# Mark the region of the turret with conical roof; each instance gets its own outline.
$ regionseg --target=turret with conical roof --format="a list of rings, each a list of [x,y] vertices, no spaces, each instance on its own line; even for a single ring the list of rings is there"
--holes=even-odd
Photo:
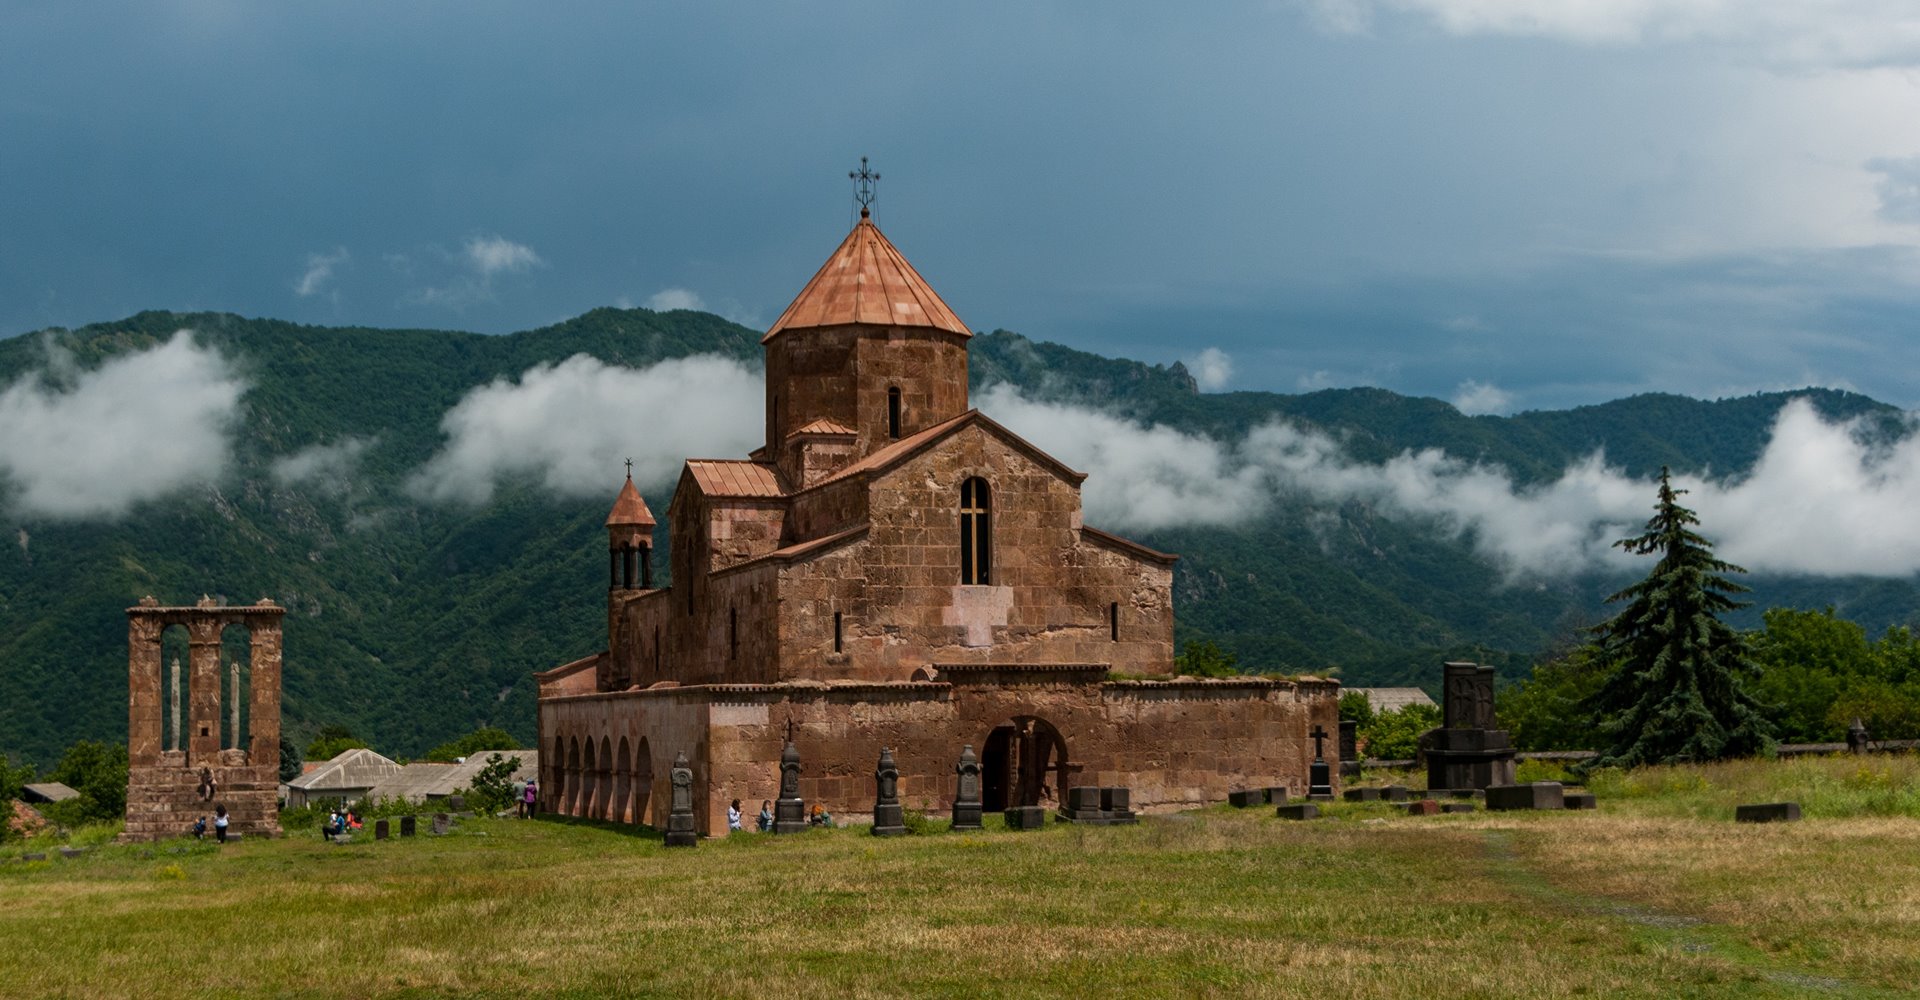
[[[657,523],[631,478],[630,462],[627,478],[605,523],[608,532],[610,559],[609,590],[651,589],[650,554],[652,533]]]
[[[846,465],[896,440],[962,414],[968,410],[966,344],[971,335],[967,327],[880,230],[864,207],[858,223],[770,328],[762,341],[766,355],[766,445],[758,456],[776,462],[790,482],[804,484],[821,476],[821,456],[809,452],[830,449],[830,465]],[[829,425],[850,430],[853,440],[815,441],[808,430]]]

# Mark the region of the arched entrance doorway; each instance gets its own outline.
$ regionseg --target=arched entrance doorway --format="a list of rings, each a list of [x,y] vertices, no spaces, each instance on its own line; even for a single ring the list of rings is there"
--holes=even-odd
[[[632,823],[645,825],[650,823],[652,819],[650,811],[653,777],[653,767],[649,742],[644,736],[639,743],[634,764],[634,800]]]
[[[1058,801],[1061,790],[1066,786],[1068,753],[1064,739],[1052,724],[1038,717],[1020,716],[993,729],[985,739],[981,756],[983,810],[995,812],[1018,806],[1038,806]]]

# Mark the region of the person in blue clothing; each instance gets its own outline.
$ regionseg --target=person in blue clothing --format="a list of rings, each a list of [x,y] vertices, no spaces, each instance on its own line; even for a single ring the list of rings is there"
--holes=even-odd
[[[758,829],[762,832],[772,831],[774,819],[770,801],[764,800],[757,819]]]

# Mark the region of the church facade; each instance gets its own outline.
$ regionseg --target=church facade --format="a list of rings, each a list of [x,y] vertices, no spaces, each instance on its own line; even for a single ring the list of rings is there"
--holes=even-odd
[[[667,510],[672,586],[653,587],[652,543],[658,524],[629,477],[609,514],[608,649],[537,675],[543,806],[552,812],[663,826],[669,762],[685,751],[694,773],[696,821],[702,834],[724,832],[727,802],[740,798],[749,813],[778,789],[780,756],[790,735],[802,759],[801,795],[843,819],[872,811],[875,761],[889,748],[898,766],[900,799],[911,808],[945,811],[953,797],[955,760],[971,744],[981,760],[985,809],[1058,804],[1075,785],[1130,786],[1135,809],[1181,808],[1222,800],[1232,788],[1285,786],[1304,793],[1316,726],[1336,730],[1338,685],[1331,681],[1173,677],[1173,557],[1082,522],[1080,474],[968,405],[967,328],[863,211],[858,224],[765,335],[765,443],[744,459],[689,459]]]

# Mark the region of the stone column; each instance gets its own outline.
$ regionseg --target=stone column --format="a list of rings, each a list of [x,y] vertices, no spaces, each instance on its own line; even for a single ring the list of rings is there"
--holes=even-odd
[[[251,691],[249,764],[258,767],[268,767],[276,773],[279,765],[282,658],[281,613],[249,616]]]
[[[197,616],[189,624],[189,663],[190,667],[189,702],[188,763],[194,766],[210,766],[216,763],[221,744],[220,622],[209,617]]]
[[[130,615],[128,624],[129,662],[129,760],[131,766],[150,766],[158,763],[162,748],[161,679],[162,664],[161,623],[146,616]]]

